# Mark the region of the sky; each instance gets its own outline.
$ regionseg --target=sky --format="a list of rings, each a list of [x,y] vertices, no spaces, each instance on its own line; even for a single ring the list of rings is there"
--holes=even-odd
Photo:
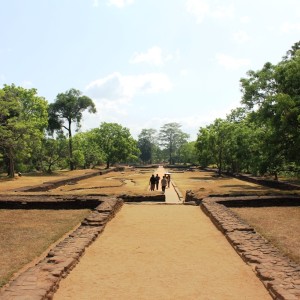
[[[79,90],[95,102],[97,114],[84,113],[81,131],[99,127],[102,122],[113,122],[128,128],[134,138],[138,138],[141,130],[153,128],[159,131],[164,124],[175,122],[181,124],[181,130],[190,135],[190,141],[195,140],[200,127],[208,126],[217,118],[225,118],[231,110],[240,106],[242,94],[240,90],[240,79],[247,77],[247,71],[261,69],[266,62],[277,64],[291,47],[300,40],[300,0],[113,0],[0,0],[0,89],[5,84],[37,89],[39,95],[43,97],[50,103],[55,101],[57,94],[63,93],[72,88]]]

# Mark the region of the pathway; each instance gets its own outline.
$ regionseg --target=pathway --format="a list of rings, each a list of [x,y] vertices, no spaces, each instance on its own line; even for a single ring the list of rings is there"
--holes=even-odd
[[[166,199],[165,202],[171,204],[178,204],[182,203],[182,200],[179,199],[177,192],[176,192],[174,187],[172,184],[172,174],[171,177],[171,181],[169,189],[168,186],[165,191],[165,195]],[[160,166],[154,173],[156,175],[157,173],[160,177],[160,179],[162,179],[164,174],[168,172],[164,167]],[[161,184],[159,184],[159,188],[161,191]]]
[[[157,300],[164,299],[205,299],[224,300],[271,299],[269,294],[249,266],[243,262],[230,245],[226,239],[215,227],[210,220],[197,206],[132,204],[125,204],[117,215],[107,226],[105,230],[87,250],[79,263],[62,282],[53,300],[68,299],[123,299],[153,299]]]

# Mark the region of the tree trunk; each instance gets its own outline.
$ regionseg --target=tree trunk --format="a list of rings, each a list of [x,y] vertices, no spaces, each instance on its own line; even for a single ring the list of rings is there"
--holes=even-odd
[[[69,120],[68,135],[69,133],[69,153],[70,169],[71,171],[74,170],[73,153],[72,137],[71,126],[71,120]]]
[[[106,168],[107,169],[109,169],[110,165],[110,161],[108,159],[106,165],[107,163]]]
[[[220,177],[222,173],[222,152],[220,149],[218,157],[219,161],[219,168],[218,173]]]
[[[8,160],[9,168],[9,176],[10,178],[14,178],[15,174],[14,161],[12,150],[13,149],[9,148]]]

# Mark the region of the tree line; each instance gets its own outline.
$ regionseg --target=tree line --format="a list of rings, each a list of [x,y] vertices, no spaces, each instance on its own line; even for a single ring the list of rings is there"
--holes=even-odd
[[[46,99],[38,95],[36,89],[27,89],[13,85],[5,85],[0,91],[0,170],[13,177],[16,172],[40,171],[49,173],[56,169],[92,168],[103,163],[108,169],[112,164],[121,163],[149,164],[165,162],[172,164],[180,163],[199,164],[204,167],[211,166],[217,167],[220,173],[226,171],[235,173],[246,172],[259,175],[272,174],[277,178],[280,172],[287,172],[299,175],[300,165],[300,42],[296,42],[277,65],[266,62],[260,71],[249,70],[246,77],[240,79],[242,98],[239,107],[233,110],[223,119],[219,118],[207,126],[200,127],[196,141],[189,141],[189,135],[181,131],[181,124],[175,122],[165,124],[158,130],[150,128],[141,130],[137,140],[133,138],[128,128],[116,123],[102,122],[98,127],[85,132],[80,132],[83,112],[96,113],[96,107],[92,100],[74,88],[58,95],[53,103],[48,103]]]
[[[235,173],[244,172],[260,175],[266,174],[273,175],[276,180],[279,173],[287,173],[299,176],[300,166],[300,52],[300,42],[296,42],[278,64],[265,63],[261,69],[256,71],[249,70],[246,77],[240,79],[242,97],[240,106],[229,113],[225,119],[218,118],[210,125],[200,128],[196,144],[199,161],[202,166],[215,165],[220,172],[227,171]]]
[[[92,168],[98,165],[106,164],[107,168],[116,163],[151,163],[169,160],[173,162],[179,161],[179,151],[187,141],[188,135],[182,132],[178,123],[165,124],[161,129],[159,137],[155,137],[155,129],[143,129],[137,141],[133,138],[128,128],[116,123],[102,122],[98,128],[94,128],[86,132],[80,132],[83,112],[96,113],[96,106],[91,99],[75,89],[71,89],[63,93],[58,94],[54,102],[49,104],[44,98],[38,95],[36,89],[27,89],[13,85],[5,85],[0,91],[0,152],[1,172],[6,172],[10,177],[14,177],[16,171],[21,172],[39,171],[51,173],[54,169],[61,169]],[[156,139],[160,140],[160,144],[156,143]]]

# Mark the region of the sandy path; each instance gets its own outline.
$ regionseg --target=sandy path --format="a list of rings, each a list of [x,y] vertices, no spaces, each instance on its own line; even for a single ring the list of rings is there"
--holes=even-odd
[[[125,204],[119,213],[107,226],[104,232],[88,249],[78,265],[62,282],[54,298],[55,300],[64,299],[149,299],[219,299],[223,300],[246,299],[271,299],[268,293],[251,269],[235,252],[224,237],[198,207],[177,205],[159,205]]]

